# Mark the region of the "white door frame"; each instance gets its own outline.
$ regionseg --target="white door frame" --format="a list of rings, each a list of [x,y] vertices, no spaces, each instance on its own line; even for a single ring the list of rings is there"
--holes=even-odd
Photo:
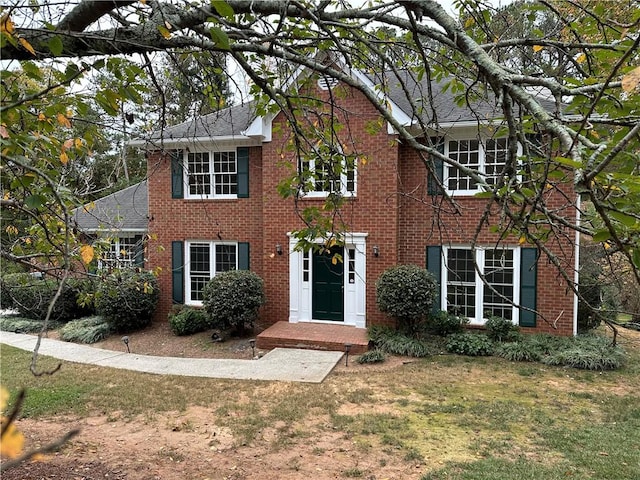
[[[340,322],[320,320],[313,320],[312,315],[312,277],[313,279],[311,252],[295,251],[297,239],[289,232],[289,277],[290,293],[289,322],[293,323],[302,322],[310,322],[351,325],[360,328],[366,328],[366,238],[369,234],[363,233],[345,233],[344,272],[344,321]],[[322,239],[318,239],[316,243],[322,243]]]

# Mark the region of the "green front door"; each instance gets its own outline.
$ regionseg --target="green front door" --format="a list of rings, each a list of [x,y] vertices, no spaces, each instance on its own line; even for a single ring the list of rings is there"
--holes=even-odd
[[[323,254],[316,252],[312,253],[312,318],[316,320],[344,321],[344,295],[343,291],[344,279],[344,263],[342,260],[336,261],[332,261],[336,253],[344,258],[343,247],[333,247],[331,251]]]

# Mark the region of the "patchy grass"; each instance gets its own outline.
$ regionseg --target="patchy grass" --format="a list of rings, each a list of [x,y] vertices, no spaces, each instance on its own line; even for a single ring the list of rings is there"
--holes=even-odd
[[[68,363],[52,377],[33,377],[28,370],[30,353],[3,346],[1,361],[3,383],[14,393],[23,386],[28,389],[23,415],[34,418],[63,416],[108,415],[117,411],[123,419],[148,418],[163,412],[183,412],[198,406],[203,421],[212,422],[232,432],[235,446],[265,446],[273,450],[292,451],[303,445],[319,457],[336,441],[349,442],[352,468],[342,470],[343,477],[366,477],[372,472],[362,465],[373,456],[381,459],[380,470],[388,464],[404,464],[415,472],[411,478],[430,480],[564,478],[596,479],[613,478],[622,480],[640,478],[640,466],[637,455],[640,448],[640,356],[636,345],[624,345],[630,359],[620,370],[595,372],[528,363],[515,363],[499,358],[467,358],[444,354],[389,368],[366,366],[364,370],[342,370],[331,375],[321,385],[274,382],[238,381],[154,375]],[[44,357],[40,359],[40,368],[52,368],[58,362]]]

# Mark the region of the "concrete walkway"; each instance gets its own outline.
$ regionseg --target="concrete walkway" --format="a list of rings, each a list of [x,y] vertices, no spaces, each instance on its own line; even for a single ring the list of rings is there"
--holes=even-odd
[[[67,361],[155,374],[174,375],[228,379],[259,380],[272,380],[298,382],[321,383],[343,356],[343,352],[299,349],[290,349],[276,348],[257,360],[221,359],[166,357],[132,354],[101,349],[79,344],[43,338],[39,350],[39,354]],[[24,350],[33,351],[37,340],[37,336],[0,331],[0,343]]]

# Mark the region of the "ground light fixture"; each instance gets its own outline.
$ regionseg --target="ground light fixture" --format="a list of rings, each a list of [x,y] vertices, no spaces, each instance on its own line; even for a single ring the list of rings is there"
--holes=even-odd
[[[351,343],[346,343],[344,344],[345,354],[345,366],[349,367],[348,366],[348,361],[349,353],[351,349],[352,345]]]
[[[123,336],[121,340],[125,345],[127,349],[127,352],[130,353],[129,342],[129,337],[127,336]]]
[[[249,344],[252,350],[252,358],[255,358],[255,353],[256,339],[250,339],[249,342]]]

